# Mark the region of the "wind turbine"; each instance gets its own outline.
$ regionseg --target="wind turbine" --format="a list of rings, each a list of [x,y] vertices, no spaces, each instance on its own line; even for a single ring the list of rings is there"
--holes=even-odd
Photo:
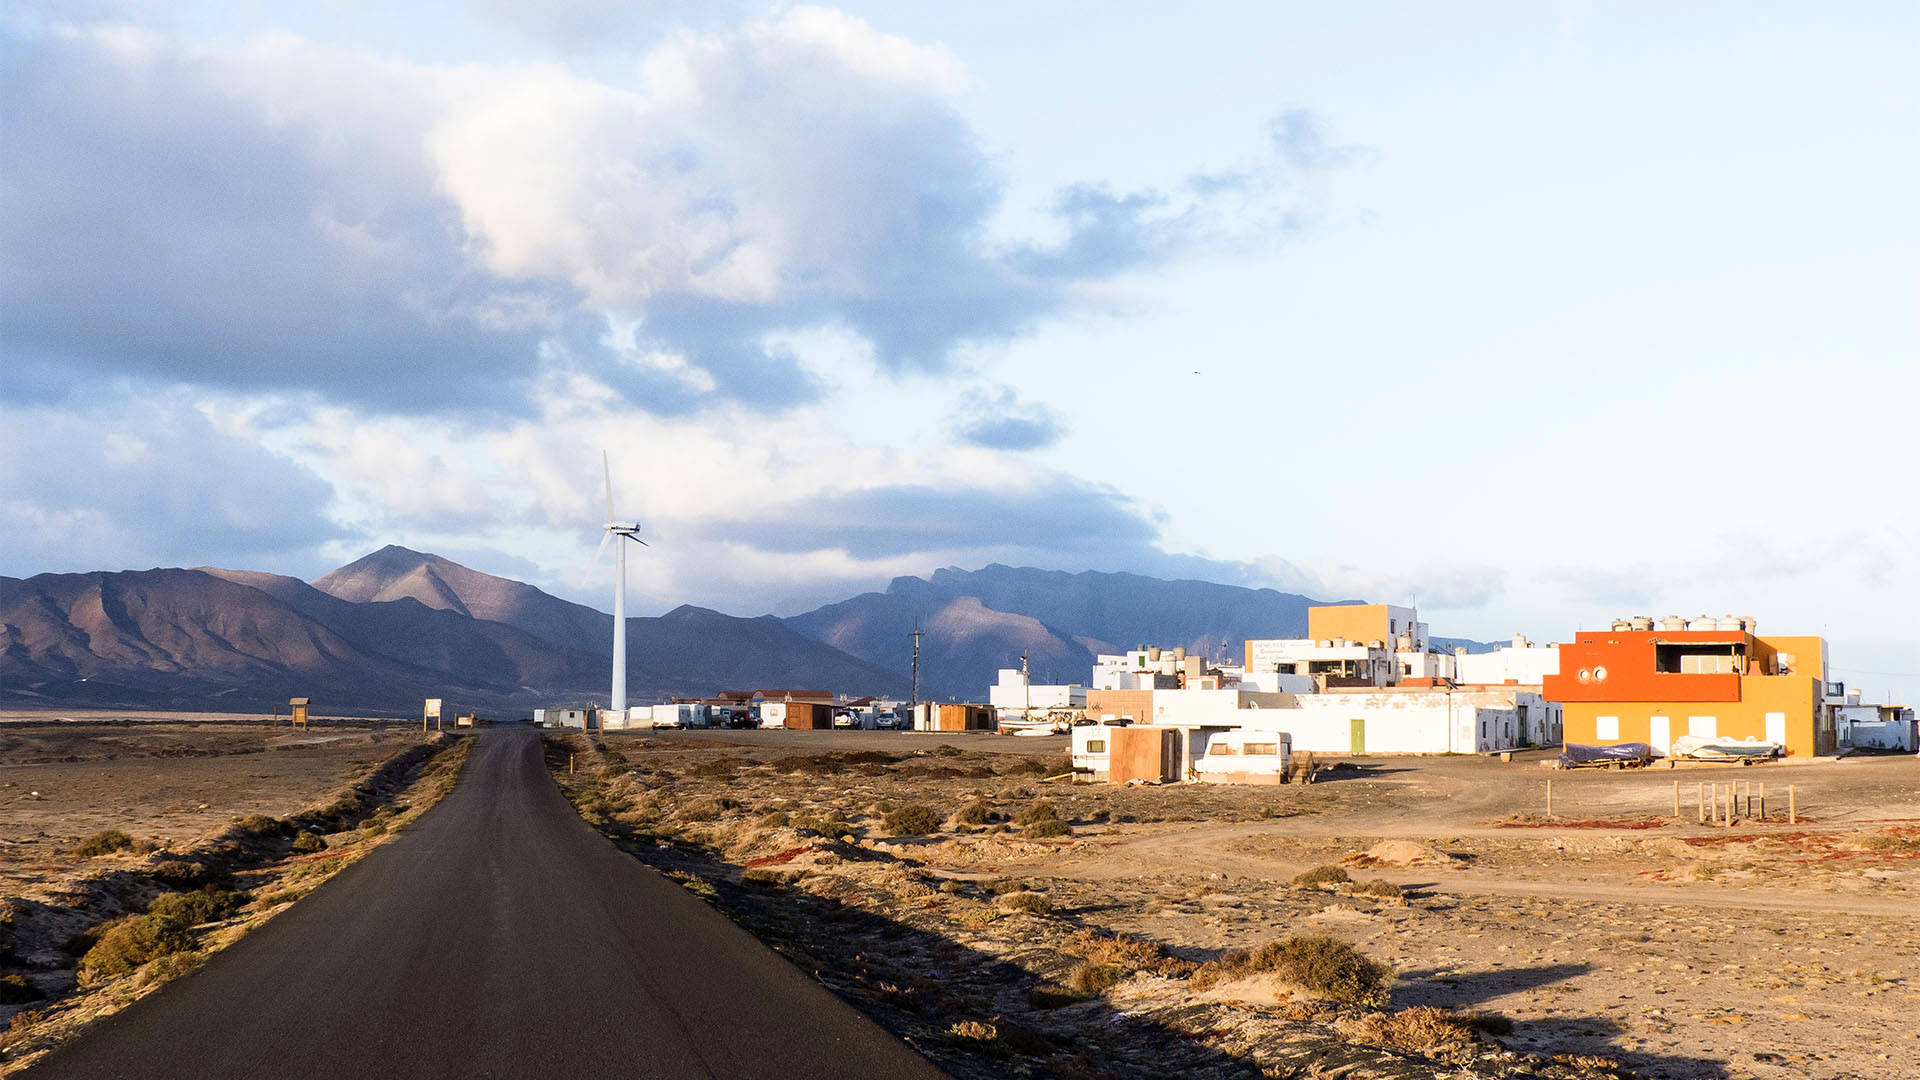
[[[595,565],[610,542],[614,543],[616,569],[613,614],[614,618],[610,708],[624,726],[627,712],[625,596],[626,592],[626,548],[617,538],[631,539],[642,546],[648,546],[637,536],[638,522],[615,520],[610,467],[606,451],[603,450],[603,469],[605,477],[606,507],[605,534],[595,554]]]

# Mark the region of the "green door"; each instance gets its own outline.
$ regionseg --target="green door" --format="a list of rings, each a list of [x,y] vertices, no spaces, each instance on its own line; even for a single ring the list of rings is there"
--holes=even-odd
[[[1362,755],[1366,754],[1365,739],[1365,718],[1352,718],[1350,724],[1351,754],[1356,755]]]

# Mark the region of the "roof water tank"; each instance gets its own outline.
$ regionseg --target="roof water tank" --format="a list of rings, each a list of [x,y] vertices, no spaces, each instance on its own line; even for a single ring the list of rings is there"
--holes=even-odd
[[[1631,621],[1622,619],[1617,619],[1612,621],[1610,629],[1615,632],[1623,632],[1632,629]]]
[[[1663,631],[1680,631],[1686,629],[1686,620],[1682,617],[1674,615],[1663,617],[1659,621],[1659,628]]]
[[[1687,623],[1686,629],[1690,631],[1711,631],[1717,629],[1717,623],[1712,617],[1703,614],[1695,617]]]
[[[1635,616],[1630,620],[1632,629],[1636,631],[1651,631],[1654,627],[1654,621],[1651,617],[1641,616]]]
[[[1161,649],[1155,645],[1147,648],[1147,658],[1149,662],[1159,662],[1161,654]]]
[[[1754,617],[1748,616],[1744,616],[1739,618],[1742,624],[1742,629],[1749,634],[1757,633],[1757,621]]]
[[[1175,647],[1173,651],[1173,658],[1177,661],[1184,661],[1186,658],[1186,651],[1185,647]]]
[[[1716,629],[1720,631],[1743,631],[1742,619],[1729,615],[1718,619],[1716,623]]]

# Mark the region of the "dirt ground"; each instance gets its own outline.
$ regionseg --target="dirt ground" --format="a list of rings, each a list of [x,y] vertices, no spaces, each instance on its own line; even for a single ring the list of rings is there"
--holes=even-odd
[[[0,1069],[29,1062],[89,1022],[178,976],[306,892],[405,824],[451,787],[463,744],[449,736],[423,737],[417,728],[336,721],[299,731],[255,720],[156,717],[50,721],[0,723],[0,1022]],[[82,958],[116,920],[136,919],[163,897],[202,893],[220,900],[208,921],[179,928],[172,951],[118,977],[90,977]]]
[[[1335,760],[1314,785],[1256,788],[1185,785],[1116,787],[1045,780],[1065,769],[1059,740],[821,732],[609,732],[607,766],[576,736],[589,781],[572,792],[585,813],[643,857],[683,877],[959,1075],[993,1075],[994,1068],[1066,1075],[1156,1075],[1148,1047],[1198,1008],[1212,1057],[1182,1067],[1199,1075],[1301,1075],[1351,1064],[1341,1075],[1587,1075],[1584,1069],[1673,1078],[1890,1078],[1920,1075],[1914,1008],[1920,933],[1908,917],[1920,895],[1920,760],[1893,756],[1768,765],[1560,771],[1540,767],[1547,755]],[[1142,967],[1091,996],[1046,1000],[1085,934],[1137,936],[1190,965],[1291,935],[1328,934],[1393,967],[1392,1011],[1375,1016],[1311,1001],[1299,988],[1256,981],[1197,995],[1180,979]],[[1423,1006],[1480,1023],[1476,1046],[1410,1047],[1379,1035],[1380,1017]],[[991,1038],[992,1067],[976,1067],[953,1018],[978,1012],[1041,1038],[1031,1055]],[[1047,801],[1070,832],[1039,840],[1006,823],[965,825],[955,813],[976,800],[1001,817]],[[1294,875],[1323,865],[1400,886],[1405,898],[1362,895],[1353,885],[1297,886]],[[1699,784],[1732,785],[1740,817],[1732,826],[1697,824]],[[894,836],[887,813],[924,804],[942,820],[930,836]],[[995,896],[1014,884],[1047,897],[1046,915],[1004,912]],[[963,987],[940,961],[950,964],[999,974]],[[1349,1062],[1327,1034],[1346,1047],[1380,1045],[1384,1056]],[[1070,1056],[1095,1020],[1106,1043]],[[927,984],[915,1011],[893,1000]]]

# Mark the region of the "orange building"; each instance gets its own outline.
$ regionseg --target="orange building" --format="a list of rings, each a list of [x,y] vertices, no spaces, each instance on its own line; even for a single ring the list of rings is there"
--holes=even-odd
[[[1679,735],[1763,740],[1782,744],[1789,755],[1825,755],[1837,750],[1831,709],[1826,707],[1827,646],[1821,637],[1757,637],[1749,619],[1685,620],[1669,618],[1651,630],[1652,620],[1639,619],[1617,624],[1613,630],[1577,633],[1574,643],[1559,645],[1559,673],[1544,677],[1543,696],[1563,705],[1564,740],[1570,744],[1648,743],[1664,754]]]

